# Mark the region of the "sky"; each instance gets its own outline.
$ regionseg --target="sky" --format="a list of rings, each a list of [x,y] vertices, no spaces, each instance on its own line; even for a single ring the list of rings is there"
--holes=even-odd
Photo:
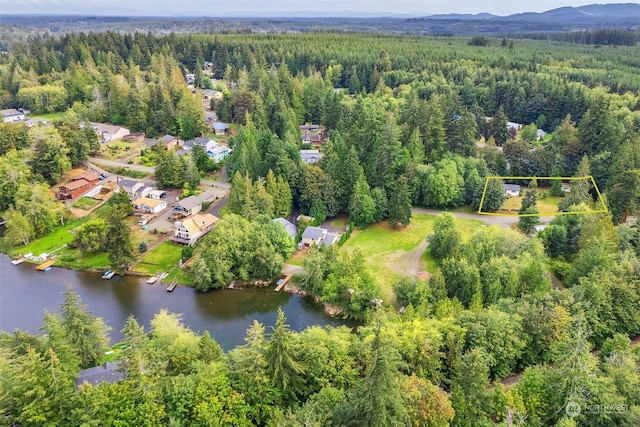
[[[403,14],[422,16],[445,13],[468,13],[475,14],[485,12],[497,15],[506,15],[522,12],[540,12],[564,6],[578,6],[596,3],[621,3],[625,0],[612,1],[590,0],[539,0],[534,2],[507,0],[446,0],[315,0],[311,2],[298,0],[190,0],[179,2],[172,0],[0,0],[0,14],[37,14],[71,14],[174,16],[308,16],[308,12],[319,12],[323,15],[332,14],[340,16],[374,15],[379,16]]]

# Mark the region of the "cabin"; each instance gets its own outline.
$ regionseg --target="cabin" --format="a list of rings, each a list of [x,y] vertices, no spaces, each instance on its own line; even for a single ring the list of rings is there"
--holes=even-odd
[[[295,225],[290,222],[287,219],[279,217],[281,218],[274,218],[273,221],[282,225],[285,229],[288,235],[289,234],[295,242],[295,240],[297,236],[297,229]]]
[[[504,189],[506,198],[507,197],[519,197],[521,189],[520,185],[508,184],[504,184]]]
[[[145,132],[138,132],[134,133],[130,133],[129,135],[125,135],[122,139],[126,142],[144,142],[146,138],[146,136]]]
[[[170,239],[175,242],[192,246],[200,239],[210,232],[214,225],[219,219],[213,215],[206,213],[199,213],[183,219],[174,223],[175,229],[174,235]]]
[[[180,148],[182,147],[184,142],[178,138],[174,136],[167,134],[160,139],[159,143],[167,150],[171,150],[175,148]]]
[[[566,193],[572,192],[571,191],[571,186],[569,182],[563,181],[561,184],[562,191]]]
[[[160,212],[167,207],[166,201],[162,200],[158,200],[145,197],[141,197],[136,199],[132,202],[134,211],[139,212],[145,213],[156,214]]]
[[[324,155],[324,154],[320,153],[320,151],[316,149],[310,149],[308,150],[300,150],[300,156],[303,162],[309,164],[318,164]]]
[[[98,172],[94,171],[90,171],[62,185],[58,189],[56,196],[58,200],[66,200],[73,199],[87,192],[99,184],[100,180]]]
[[[326,133],[324,129],[318,125],[312,124],[306,124],[299,126],[301,136],[302,144],[310,144],[313,146],[319,146],[326,141]]]
[[[225,123],[221,122],[214,122],[213,127],[215,135],[224,135],[228,133],[229,131],[229,125]]]
[[[2,119],[4,123],[16,122],[25,120],[25,116],[24,113],[16,109],[4,109],[0,111],[2,116]]]

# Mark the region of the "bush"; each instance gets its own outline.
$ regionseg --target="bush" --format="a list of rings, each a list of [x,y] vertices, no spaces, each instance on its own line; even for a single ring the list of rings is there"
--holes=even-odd
[[[146,252],[147,250],[147,244],[145,242],[141,242],[139,246],[139,252],[142,253]]]
[[[194,247],[190,246],[187,246],[182,249],[182,252],[181,256],[183,261],[185,261],[189,259],[193,256],[194,251]]]

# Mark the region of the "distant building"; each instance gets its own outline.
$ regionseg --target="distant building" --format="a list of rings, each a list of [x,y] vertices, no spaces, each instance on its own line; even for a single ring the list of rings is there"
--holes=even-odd
[[[299,248],[310,247],[314,245],[319,246],[330,246],[335,244],[341,239],[341,234],[328,232],[326,228],[310,226],[304,230],[301,237],[301,241],[299,244]]]
[[[320,153],[320,151],[316,149],[311,149],[309,150],[300,150],[300,156],[303,162],[305,163],[312,164],[318,164],[324,155],[325,154]]]
[[[300,130],[302,143],[306,144],[310,144],[313,146],[319,146],[326,141],[326,133],[324,129],[318,125],[312,124],[304,124],[299,127]]]
[[[25,120],[25,116],[24,113],[16,109],[4,109],[0,111],[1,113],[3,122],[7,123],[10,122],[14,122],[21,121]]]
[[[282,225],[290,236],[295,240],[297,236],[297,229],[295,225],[290,222],[287,219],[279,217],[281,218],[277,218],[273,219],[273,221]]]
[[[227,123],[219,122],[215,122],[213,125],[215,135],[225,135],[229,130],[229,126]]]
[[[144,142],[146,138],[146,134],[143,132],[138,132],[134,133],[130,133],[129,135],[125,135],[122,139],[126,142]]]
[[[228,146],[220,145],[207,152],[207,153],[214,161],[219,162],[220,162],[230,154],[231,154],[231,151]]]
[[[129,130],[123,127],[115,125],[100,123],[92,123],[92,126],[99,138],[99,142],[102,143],[109,142],[114,140],[121,139],[130,134]]]
[[[139,181],[124,179],[119,179],[117,183],[120,188],[127,193],[130,199],[135,198],[137,193],[139,189],[143,188],[145,186],[143,182]]]
[[[160,142],[166,150],[171,150],[174,148],[182,147],[184,142],[180,139],[172,135],[166,134],[160,140]]]
[[[100,181],[98,172],[94,171],[90,171],[64,184],[59,187],[56,195],[58,200],[64,200],[73,199],[85,193],[99,184]]]
[[[198,137],[194,139],[187,141],[183,144],[183,148],[185,151],[189,151],[195,146],[201,146],[204,150],[206,152],[210,151],[219,146],[217,142],[209,139],[205,137]]]
[[[195,196],[190,196],[183,199],[174,204],[172,210],[173,215],[177,217],[188,217],[192,215],[196,214],[200,212],[202,208],[202,201],[199,197]]]
[[[504,189],[506,198],[507,197],[519,197],[521,189],[520,185],[508,184],[504,184]]]

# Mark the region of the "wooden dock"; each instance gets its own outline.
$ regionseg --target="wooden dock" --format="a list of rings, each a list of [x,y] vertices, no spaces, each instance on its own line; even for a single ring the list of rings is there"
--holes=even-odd
[[[160,276],[158,275],[154,275],[148,279],[146,283],[149,284],[153,284],[158,281]]]
[[[25,257],[21,257],[23,258],[13,260],[11,261],[13,265],[17,265],[21,264],[26,261],[27,258]]]
[[[276,286],[274,290],[275,292],[279,292],[288,282],[292,276],[289,274],[285,274],[287,275],[282,275],[278,278],[276,282]]]
[[[174,280],[167,288],[167,292],[173,292],[173,291],[177,286],[177,280]]]
[[[52,266],[54,264],[55,260],[51,259],[52,260],[48,260],[37,266],[34,268],[38,271],[44,271],[48,268]]]

